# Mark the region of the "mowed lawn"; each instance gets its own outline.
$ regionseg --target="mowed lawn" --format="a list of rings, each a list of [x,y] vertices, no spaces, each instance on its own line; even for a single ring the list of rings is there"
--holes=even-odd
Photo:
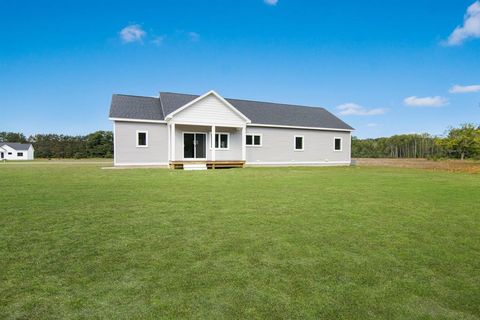
[[[315,318],[340,319],[480,319],[480,175],[407,169],[366,167],[320,168],[256,168],[192,172],[157,169],[102,170],[98,164],[42,165],[0,165],[0,318],[44,319],[89,318],[129,319],[136,318],[227,318],[302,319]]]

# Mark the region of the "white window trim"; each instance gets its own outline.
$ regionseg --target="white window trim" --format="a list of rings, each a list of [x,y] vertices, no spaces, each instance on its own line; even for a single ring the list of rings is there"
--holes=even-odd
[[[293,143],[294,151],[297,152],[303,152],[305,149],[305,139],[303,135],[295,135],[294,138],[294,145]],[[296,139],[298,138],[302,138],[302,149],[297,149],[296,146]]]
[[[334,137],[333,142],[333,151],[336,152],[342,152],[343,150],[343,138],[341,137]],[[335,147],[335,143],[336,139],[340,139],[340,148],[338,151]]]
[[[252,136],[252,144],[250,145],[246,144],[247,147],[262,147],[263,143],[263,134],[253,133],[247,133],[246,136]],[[259,136],[260,138],[260,143],[259,145],[255,145],[254,142],[254,138],[255,136]]]
[[[136,130],[136,137],[135,135],[136,141],[136,147],[139,148],[147,148],[149,144],[149,138],[148,131],[146,130]],[[139,133],[145,133],[146,137],[145,142],[147,143],[144,145],[140,145],[138,144],[139,140]]]
[[[227,148],[221,148],[220,146],[217,148],[214,149],[217,151],[226,151],[230,150],[230,133],[228,132],[215,132],[215,136],[218,135],[227,135]],[[214,137],[213,142],[213,147],[215,146],[216,138],[217,137]]]

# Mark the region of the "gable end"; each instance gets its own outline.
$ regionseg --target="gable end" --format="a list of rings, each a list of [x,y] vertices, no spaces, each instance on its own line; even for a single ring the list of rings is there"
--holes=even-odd
[[[238,125],[244,125],[252,122],[247,117],[214,91],[211,91],[189,102],[166,116],[164,120],[177,122],[200,123],[225,124]]]

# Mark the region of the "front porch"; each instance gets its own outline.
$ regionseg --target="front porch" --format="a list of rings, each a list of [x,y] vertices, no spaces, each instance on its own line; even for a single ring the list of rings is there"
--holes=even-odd
[[[243,167],[246,161],[246,127],[251,121],[223,98],[212,90],[179,108],[165,117],[168,128],[168,160],[171,168],[184,168],[188,164],[199,169],[205,165],[209,168],[234,167]]]
[[[172,169],[183,169],[184,165],[193,164],[202,164],[206,165],[207,169],[228,168],[243,168],[245,165],[245,161],[234,160],[226,161],[214,161],[210,160],[202,161],[191,161],[185,160],[187,161],[170,161],[169,167]]]
[[[173,169],[183,169],[185,165],[189,165],[204,164],[208,169],[223,168],[243,168],[246,161],[246,125],[240,126],[231,124],[211,125],[180,122],[172,122],[168,124],[169,156],[169,167]]]

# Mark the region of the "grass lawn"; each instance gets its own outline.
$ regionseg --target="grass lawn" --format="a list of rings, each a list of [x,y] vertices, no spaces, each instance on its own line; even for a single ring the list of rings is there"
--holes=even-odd
[[[228,318],[433,319],[480,319],[480,175],[411,169],[363,167],[321,168],[256,168],[192,172],[155,169],[101,170],[99,165],[30,165],[7,164],[0,167],[0,318],[103,318],[120,319],[143,318]]]

